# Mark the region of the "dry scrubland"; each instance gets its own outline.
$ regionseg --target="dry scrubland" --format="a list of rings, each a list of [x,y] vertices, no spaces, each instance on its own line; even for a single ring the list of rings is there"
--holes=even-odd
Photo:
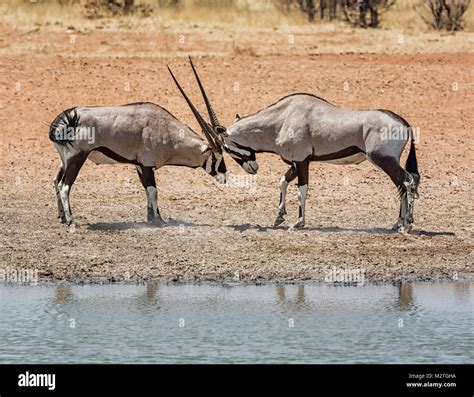
[[[403,29],[397,14],[412,18],[403,5],[384,16],[386,30],[354,30],[341,23],[307,25],[300,16],[267,11],[253,14],[245,10],[167,10],[152,18],[125,17],[114,19],[85,20],[75,11],[39,3],[34,15],[28,7],[7,1],[0,4],[0,134],[1,196],[0,267],[37,268],[42,279],[107,280],[164,278],[185,281],[210,280],[231,281],[237,273],[242,281],[292,280],[321,280],[329,267],[363,268],[368,281],[432,280],[456,277],[472,279],[472,150],[472,106],[474,83],[474,33],[442,34],[430,31],[417,22]],[[136,101],[155,101],[195,128],[195,123],[167,74],[165,64],[170,62],[191,95],[199,97],[185,58],[189,54],[193,55],[223,124],[231,123],[236,112],[244,115],[257,110],[292,92],[312,92],[341,106],[360,108],[388,108],[404,116],[420,133],[418,153],[422,182],[415,210],[415,225],[412,235],[396,235],[389,230],[399,212],[395,189],[387,177],[368,163],[345,167],[312,163],[306,229],[290,232],[286,227],[272,228],[279,195],[278,180],[287,167],[274,155],[259,154],[260,170],[256,180],[245,186],[218,187],[202,170],[168,167],[157,171],[160,210],[165,218],[171,218],[169,227],[153,228],[144,223],[146,199],[133,167],[84,165],[70,198],[79,226],[73,234],[56,221],[56,206],[52,179],[58,163],[57,155],[47,137],[47,125],[58,112],[71,106],[119,104]],[[288,222],[297,219],[295,187],[290,186]],[[229,158],[226,163],[233,174],[243,177],[243,171]]]
[[[98,29],[134,29],[138,28],[152,31],[166,27],[184,28],[189,25],[202,24],[206,25],[223,24],[227,30],[237,26],[252,26],[272,28],[277,27],[299,27],[308,28],[306,15],[292,6],[289,10],[285,5],[290,0],[179,0],[181,7],[171,7],[172,0],[135,0],[135,4],[151,10],[150,18],[140,18],[132,17],[122,18],[116,17],[97,20],[85,19],[84,16],[96,16],[95,12],[86,12],[84,6],[85,0],[78,1],[56,0],[3,0],[0,9],[4,16],[5,21],[14,25],[46,25],[50,28],[61,29],[62,26],[73,24],[81,31],[88,31]],[[415,6],[425,17],[430,17],[420,3],[424,0],[397,0],[395,5],[386,11],[381,8],[381,26],[386,29],[399,29],[407,31],[426,31],[430,29],[415,10]],[[347,26],[344,22],[329,23],[326,20],[323,24],[319,19],[318,8],[314,25],[333,31]],[[466,31],[474,31],[474,8],[471,4],[464,17]],[[315,0],[316,8],[320,1]],[[62,7],[61,2],[69,4]]]

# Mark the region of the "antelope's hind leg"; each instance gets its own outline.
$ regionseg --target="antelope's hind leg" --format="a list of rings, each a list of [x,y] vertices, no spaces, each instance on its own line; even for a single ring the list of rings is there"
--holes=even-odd
[[[405,230],[405,222],[407,211],[407,196],[406,192],[402,192],[400,195],[400,207],[399,216],[397,221],[391,230],[395,230],[399,232],[404,232]]]
[[[413,174],[407,172],[402,186],[398,187],[401,192],[400,197],[400,212],[398,220],[393,229],[399,232],[410,232],[414,221],[414,202],[417,197],[417,185],[416,176],[412,175]]]
[[[280,197],[278,214],[276,219],[274,223],[274,227],[278,226],[285,221],[284,217],[287,213],[286,208],[286,199],[287,189],[290,182],[295,179],[297,175],[296,168],[293,164],[286,173],[281,177],[280,184]]]
[[[157,199],[157,192],[154,171],[152,167],[148,167],[137,165],[136,167],[140,180],[142,184],[145,189],[147,197],[147,221],[156,225],[161,225],[165,223],[161,216],[158,208]]]
[[[64,168],[64,173],[61,179],[58,184],[58,189],[64,213],[65,221],[66,225],[75,225],[75,221],[72,215],[72,213],[69,200],[70,190],[72,186],[75,181],[80,170],[87,158],[88,154],[86,153],[76,153],[66,160]]]
[[[417,195],[417,184],[416,177],[407,171],[403,185],[405,189],[406,201],[406,214],[404,220],[404,224],[405,232],[410,232],[412,225],[414,221],[414,202]]]
[[[64,169],[62,164],[61,164],[58,169],[57,173],[53,181],[57,199],[58,213],[57,217],[60,221],[62,223],[66,223],[66,219],[63,206],[62,203],[59,190],[59,183],[61,180],[64,174]]]
[[[413,216],[414,200],[416,193],[416,187],[417,185],[414,176],[402,168],[397,160],[393,156],[379,155],[371,153],[366,156],[370,159],[369,160],[379,167],[389,176],[400,192],[400,208],[399,217],[393,228],[394,229],[401,233],[405,232],[407,233],[411,230],[413,222]]]

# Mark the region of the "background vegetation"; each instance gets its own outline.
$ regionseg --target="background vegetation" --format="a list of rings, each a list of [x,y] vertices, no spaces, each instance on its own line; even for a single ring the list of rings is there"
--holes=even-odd
[[[232,23],[238,25],[256,25],[264,27],[272,27],[284,25],[319,25],[323,26],[346,25],[364,28],[399,28],[417,30],[443,30],[452,31],[465,30],[470,31],[474,30],[474,12],[469,0],[3,0],[0,9],[4,20],[17,24],[27,23],[50,24],[58,20],[73,20],[80,19],[97,20],[109,18],[149,18],[164,24],[175,22],[185,22]]]

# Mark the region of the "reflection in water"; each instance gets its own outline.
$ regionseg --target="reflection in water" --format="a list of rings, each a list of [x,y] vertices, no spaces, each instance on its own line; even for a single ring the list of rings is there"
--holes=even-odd
[[[456,294],[457,295],[461,297],[465,297],[470,295],[470,290],[471,284],[466,282],[457,282],[455,283],[454,284],[454,290]]]
[[[26,362],[31,363],[83,363],[87,362],[148,363],[418,363],[474,363],[472,352],[473,296],[470,292],[474,284],[452,283],[406,283],[396,287],[392,285],[331,288],[325,285],[279,285],[222,287],[213,285],[171,285],[152,283],[145,285],[73,285],[65,284],[32,287],[0,285],[0,363]],[[404,327],[396,326],[399,319],[406,320]]]
[[[138,296],[137,298],[137,302],[138,306],[143,307],[156,307],[158,304],[157,292],[158,292],[159,283],[154,281],[152,281],[147,283],[145,289],[144,293]]]
[[[304,285],[299,285],[297,291],[296,300],[296,304],[298,305],[303,304],[305,300],[304,291]]]
[[[71,285],[67,283],[61,283],[56,287],[55,294],[55,299],[58,303],[61,302],[66,302],[72,300],[73,296]]]
[[[154,282],[151,282],[146,284],[146,288],[145,295],[146,300],[155,301],[157,292],[158,290],[158,283]]]
[[[399,308],[404,309],[412,308],[414,304],[413,293],[413,287],[412,283],[403,283],[399,285],[398,294],[398,299],[397,303]]]
[[[280,284],[276,285],[277,298],[279,302],[281,302],[285,301],[285,287],[283,284]]]
[[[285,291],[285,285],[281,284],[276,285],[277,295],[278,300],[280,303],[285,302],[286,298]]]
[[[285,305],[289,305],[297,307],[302,307],[305,303],[305,298],[304,285],[298,285],[296,295],[294,300],[287,299],[286,294],[286,285],[282,284],[276,285],[277,297],[279,303]]]

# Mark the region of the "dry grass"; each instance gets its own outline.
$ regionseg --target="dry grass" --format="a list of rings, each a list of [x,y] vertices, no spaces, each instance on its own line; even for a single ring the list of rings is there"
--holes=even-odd
[[[20,27],[28,27],[39,26],[59,29],[73,25],[78,30],[89,31],[97,28],[109,30],[135,30],[138,26],[142,30],[151,32],[168,27],[175,29],[183,29],[195,26],[208,27],[223,25],[231,25],[236,28],[254,27],[267,28],[279,28],[287,26],[319,30],[340,30],[346,28],[343,22],[316,21],[313,25],[308,24],[303,13],[296,11],[288,13],[281,7],[277,7],[273,0],[183,0],[182,5],[178,8],[158,6],[158,0],[137,0],[137,2],[152,5],[155,11],[151,17],[145,18],[134,16],[107,18],[96,20],[88,20],[84,15],[83,2],[72,1],[62,6],[57,0],[37,0],[32,2],[27,0],[2,0],[0,7],[3,22]],[[414,5],[420,0],[398,0],[397,4],[381,16],[383,29],[400,29],[412,31],[426,31],[430,30],[413,9]],[[474,5],[465,15],[466,31],[474,31]],[[162,0],[162,4],[167,3]]]
[[[61,6],[56,0],[39,0],[35,3],[18,0],[3,0],[0,9],[3,21],[16,26],[43,26],[60,27],[66,24],[88,30],[96,27],[110,29],[134,29],[138,23],[150,31],[166,27],[184,28],[196,25],[200,26],[221,24],[238,26],[257,26],[270,28],[278,26],[306,24],[305,16],[301,13],[293,13],[289,15],[282,12],[270,0],[248,1],[243,0],[223,1],[208,0],[197,3],[191,0],[185,0],[180,8],[166,7],[159,7],[156,0],[138,0],[137,3],[151,4],[154,8],[153,16],[146,18],[135,16],[116,16],[112,18],[103,18],[99,20],[88,20],[85,16],[83,4],[77,2]]]

